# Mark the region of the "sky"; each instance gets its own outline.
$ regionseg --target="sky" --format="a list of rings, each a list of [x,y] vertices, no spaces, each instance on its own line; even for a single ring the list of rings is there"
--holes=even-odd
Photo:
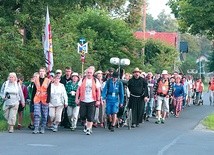
[[[163,10],[165,10],[166,14],[170,14],[171,10],[168,6],[164,5],[169,1],[167,0],[147,0],[148,5],[147,9],[147,13],[153,14],[151,15],[155,18],[157,18],[157,15]]]

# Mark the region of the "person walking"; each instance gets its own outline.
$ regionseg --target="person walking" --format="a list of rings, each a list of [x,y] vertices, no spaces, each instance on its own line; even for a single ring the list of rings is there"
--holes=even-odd
[[[146,121],[149,121],[149,118],[153,117],[152,116],[152,114],[154,106],[154,87],[155,81],[153,80],[153,76],[152,72],[148,72],[146,78],[148,84],[149,96],[149,100],[146,104]]]
[[[82,121],[86,121],[84,131],[87,134],[85,135],[90,135],[92,132],[92,128],[95,111],[95,106],[99,106],[100,104],[101,96],[100,87],[101,87],[100,83],[97,79],[93,77],[94,73],[95,70],[91,67],[88,67],[86,71],[86,75],[83,79],[79,81],[78,85],[78,89],[77,89],[75,101],[78,104],[76,105],[80,105],[80,117]]]
[[[73,74],[72,72],[72,81],[67,82],[66,85],[66,90],[68,97],[68,104],[67,111],[68,119],[71,125],[71,127],[70,127],[73,132],[76,128],[77,123],[78,119],[79,109],[80,109],[79,105],[76,104],[75,99],[76,93],[78,86],[79,76],[78,78],[78,73],[74,72]]]
[[[118,76],[119,76],[117,72],[114,72],[111,79],[107,80],[102,92],[102,100],[105,100],[106,106],[106,113],[108,117],[108,121],[109,129],[110,130],[113,132],[116,124],[117,118],[117,114],[119,110],[119,106],[122,107],[124,102],[124,91],[123,84],[119,79],[118,81]]]
[[[181,76],[179,75],[178,74],[175,78],[175,83],[173,87],[173,103],[174,107],[175,117],[179,117],[180,113],[182,109],[183,98],[185,98],[185,95],[184,86],[181,82]]]
[[[157,114],[157,121],[155,122],[156,124],[165,123],[165,119],[168,112],[169,114],[169,99],[172,94],[172,89],[173,91],[172,85],[168,77],[168,73],[167,70],[163,70],[162,72],[162,76],[159,78],[155,84],[154,89],[154,94],[156,99],[157,97],[157,108],[156,106]]]
[[[93,126],[94,127],[96,128],[98,125],[98,123],[100,123],[100,127],[104,127],[105,107],[106,107],[105,102],[101,101],[103,100],[101,98],[100,104],[97,108],[96,106],[95,115]],[[105,83],[103,80],[103,72],[100,70],[99,70],[95,72],[95,79],[96,77],[99,81],[101,85],[101,94],[104,87]]]
[[[209,82],[209,87],[208,88],[209,94],[210,106],[213,105],[214,107],[214,78],[213,76]]]
[[[27,85],[26,87],[23,82],[24,82],[24,78],[23,75],[19,75],[18,77],[18,81],[17,81],[19,84],[21,86],[25,101],[26,102],[28,95]],[[23,114],[24,108],[20,102],[18,109],[18,123],[17,128],[19,131],[22,127]]]
[[[140,76],[141,72],[138,67],[133,70],[133,76],[128,82],[128,88],[130,92],[130,96],[128,106],[129,109],[132,109],[132,127],[139,127],[139,124],[142,123],[143,119],[143,115],[145,110],[145,104],[148,100],[149,95],[148,92],[148,85],[146,81],[146,80],[141,77]]]
[[[68,106],[68,97],[64,86],[60,81],[61,78],[57,75],[54,78],[54,82],[52,83],[51,84],[50,100],[49,107],[49,114],[50,120],[52,124],[52,128],[53,132],[57,132],[58,130],[58,126],[61,121],[61,117],[63,108]]]
[[[34,105],[32,101],[33,100],[32,95],[34,84],[35,81],[38,77],[39,79],[39,73],[37,72],[36,71],[33,75],[33,76],[30,81],[31,81],[27,88],[28,90],[28,99],[30,103],[29,102],[30,115],[30,119],[31,121],[29,125],[28,126],[29,129],[34,130]]]
[[[16,118],[19,105],[19,103],[21,103],[23,108],[25,105],[25,101],[23,93],[21,87],[19,83],[17,83],[17,78],[16,73],[12,72],[10,74],[9,72],[8,80],[5,82],[3,84],[1,88],[1,96],[4,101],[3,106],[4,116],[7,121],[8,125],[8,131],[9,133],[13,133],[14,131],[14,126],[16,123]]]
[[[32,103],[34,103],[34,127],[33,134],[35,134],[39,133],[44,134],[47,121],[49,104],[50,100],[50,80],[46,77],[46,68],[42,67],[39,70],[39,78],[35,79],[35,80],[32,93]]]
[[[62,77],[60,81],[63,85],[64,83],[65,88],[66,86],[66,84],[71,81],[72,81],[72,76],[71,76],[73,72],[71,67],[66,67],[65,70],[65,75],[63,76]],[[63,111],[62,116],[61,126],[64,126],[64,128],[70,128],[70,123],[68,119],[67,111],[67,107],[65,107]],[[59,70],[55,72],[58,73],[63,74],[59,72],[61,71]]]

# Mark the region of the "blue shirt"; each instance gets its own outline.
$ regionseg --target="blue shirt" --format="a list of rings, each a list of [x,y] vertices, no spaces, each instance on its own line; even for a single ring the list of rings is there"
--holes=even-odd
[[[174,97],[179,97],[183,96],[184,98],[184,88],[182,84],[179,85],[175,83],[173,89],[173,93]]]
[[[112,79],[108,79],[110,80],[106,81],[106,83],[103,89],[102,94],[102,99],[105,99],[111,101],[118,101],[118,96],[119,98],[119,103],[122,104],[124,103],[124,90],[122,82],[118,80],[115,82],[114,83]]]

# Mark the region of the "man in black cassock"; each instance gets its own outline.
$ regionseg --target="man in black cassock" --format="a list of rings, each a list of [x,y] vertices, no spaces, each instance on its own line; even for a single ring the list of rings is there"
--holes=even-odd
[[[144,115],[145,104],[148,100],[149,95],[148,94],[148,90],[147,81],[140,76],[141,72],[139,69],[140,68],[135,68],[133,72],[133,77],[129,80],[128,84],[129,92],[130,90],[130,95],[128,107],[132,109],[132,127],[138,127],[140,122],[141,123],[142,123],[143,113]]]

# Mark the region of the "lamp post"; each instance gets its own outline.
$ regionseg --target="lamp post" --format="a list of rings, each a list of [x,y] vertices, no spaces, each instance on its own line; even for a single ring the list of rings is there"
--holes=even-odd
[[[126,66],[130,65],[130,60],[125,58],[121,59],[117,57],[113,57],[110,59],[110,63],[114,65],[118,65],[119,75],[119,79],[120,77],[120,70],[121,66]]]

